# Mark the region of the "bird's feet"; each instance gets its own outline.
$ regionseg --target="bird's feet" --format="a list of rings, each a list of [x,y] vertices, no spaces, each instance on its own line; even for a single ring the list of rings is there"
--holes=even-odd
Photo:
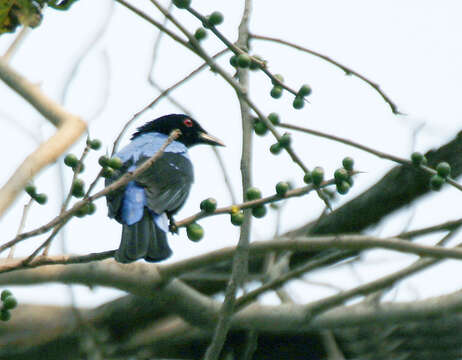
[[[167,214],[167,216],[169,220],[169,231],[173,234],[178,234],[178,228],[172,215]]]

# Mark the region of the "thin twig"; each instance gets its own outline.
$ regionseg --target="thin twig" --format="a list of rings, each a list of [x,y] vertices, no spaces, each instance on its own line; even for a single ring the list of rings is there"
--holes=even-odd
[[[23,42],[30,30],[28,26],[27,25],[23,25],[21,29],[13,41],[10,45],[5,53],[2,58],[5,62],[9,62],[10,61],[12,57],[18,49],[21,43]]]
[[[28,213],[30,208],[33,203],[34,199],[31,197],[28,202],[24,205],[22,214],[19,226],[17,231],[17,235],[21,233],[24,229]],[[15,247],[16,246],[12,246],[7,257],[8,258],[10,259],[14,257]]]
[[[389,106],[394,114],[399,115],[403,115],[398,109],[397,105],[381,90],[379,85],[357,72],[343,65],[327,56],[320,53],[281,39],[272,37],[253,34],[250,34],[250,39],[255,39],[269,41],[279,43],[303,51],[320,58],[338,67],[345,72],[346,75],[352,75],[362,80],[375,89]]]
[[[296,130],[302,132],[321,137],[336,141],[350,146],[355,147],[364,151],[370,153],[379,157],[393,161],[402,165],[414,166],[411,160],[394,156],[394,155],[379,151],[372,148],[338,136],[332,135],[315,130],[307,128],[285,123],[281,123],[277,125],[284,128]],[[462,192],[462,185],[457,182],[449,177],[445,181]],[[437,174],[437,171],[425,165],[421,165],[417,167],[432,175]]]
[[[25,239],[34,236],[44,233],[71,217],[74,213],[88,203],[106,195],[127,184],[149,168],[156,161],[161,157],[166,147],[179,136],[179,130],[174,130],[155,154],[132,172],[128,172],[115,181],[110,185],[95,194],[75,203],[73,207],[67,210],[46,224],[45,224],[34,230],[16,236],[15,238],[0,246],[0,252]]]

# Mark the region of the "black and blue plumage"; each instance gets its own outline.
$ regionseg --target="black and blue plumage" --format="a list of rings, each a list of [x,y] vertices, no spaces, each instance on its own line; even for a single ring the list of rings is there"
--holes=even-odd
[[[127,263],[143,258],[151,263],[167,259],[172,253],[167,241],[167,233],[169,229],[169,221],[172,217],[183,205],[187,198],[194,179],[193,167],[188,154],[188,148],[197,144],[224,145],[221,141],[210,135],[194,120],[188,116],[180,114],[170,114],[151,121],[138,128],[131,138],[131,143],[115,154],[123,163],[123,167],[115,172],[113,176],[106,180],[106,187],[128,171],[133,171],[157,152],[174,129],[178,129],[182,132],[178,139],[169,144],[162,155],[151,167],[125,186],[107,195],[108,216],[115,219],[123,225],[121,241],[119,248],[116,252],[115,258],[118,262]]]

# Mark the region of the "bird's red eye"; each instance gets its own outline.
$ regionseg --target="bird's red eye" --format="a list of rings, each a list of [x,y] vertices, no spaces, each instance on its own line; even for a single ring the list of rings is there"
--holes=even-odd
[[[186,127],[192,127],[193,125],[193,123],[191,119],[185,119],[183,122]]]

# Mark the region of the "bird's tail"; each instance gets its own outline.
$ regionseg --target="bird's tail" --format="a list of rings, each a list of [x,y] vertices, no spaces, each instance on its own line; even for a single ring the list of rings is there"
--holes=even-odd
[[[146,211],[140,221],[132,225],[123,224],[121,243],[118,250],[116,251],[115,258],[119,263],[129,263],[141,258],[143,258],[147,261],[152,262],[157,262],[165,259],[171,256],[172,252],[167,242],[167,233],[161,229],[156,225],[152,214]]]

